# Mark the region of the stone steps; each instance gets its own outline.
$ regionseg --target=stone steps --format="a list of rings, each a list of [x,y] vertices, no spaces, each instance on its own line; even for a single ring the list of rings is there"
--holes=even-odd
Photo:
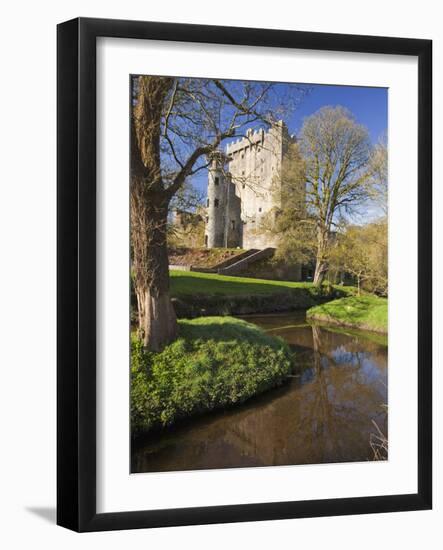
[[[262,250],[256,249],[249,249],[241,253],[216,264],[210,267],[201,267],[190,265],[170,265],[169,268],[179,270],[206,273],[214,273],[226,275],[234,275],[239,273],[253,263],[259,260],[271,257],[275,252],[275,248],[267,248]]]
[[[218,263],[211,267],[214,271],[218,273],[222,269],[229,267],[234,264],[246,258],[259,251],[258,249],[249,249],[245,251],[223,261]]]
[[[261,250],[256,250],[251,254],[235,262],[228,266],[218,269],[218,274],[227,275],[234,275],[239,273],[247,267],[253,263],[260,260],[269,258],[273,256],[275,252],[275,248],[268,247],[268,248]]]
[[[230,267],[232,265],[237,263],[241,260],[245,259],[258,252],[261,252],[257,249],[249,249],[247,250],[211,266],[212,267],[202,267],[191,265],[178,266],[174,265],[169,266],[170,269],[177,269],[185,271],[189,271],[205,273],[220,273],[220,270]]]

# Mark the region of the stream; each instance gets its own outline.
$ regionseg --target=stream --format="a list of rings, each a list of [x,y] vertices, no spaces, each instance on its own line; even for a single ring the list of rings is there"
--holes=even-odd
[[[258,325],[271,334],[284,338],[296,354],[298,370],[283,386],[251,399],[243,405],[190,420],[161,434],[151,434],[138,441],[132,450],[131,472],[151,472],[240,467],[313,464],[372,460],[375,456],[370,444],[371,434],[377,433],[377,426],[387,436],[387,346],[386,337],[375,333],[353,330],[307,322],[304,311],[278,314],[252,315],[242,318]]]

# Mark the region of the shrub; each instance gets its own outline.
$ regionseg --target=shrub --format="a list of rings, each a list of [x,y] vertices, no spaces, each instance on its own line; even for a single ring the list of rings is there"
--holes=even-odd
[[[131,420],[133,434],[170,425],[179,419],[216,409],[242,403],[251,397],[282,383],[292,369],[292,355],[288,347],[281,339],[269,336],[253,324],[229,317],[206,317],[192,320],[179,320],[179,338],[159,353],[145,351],[137,339],[133,337],[131,353]]]

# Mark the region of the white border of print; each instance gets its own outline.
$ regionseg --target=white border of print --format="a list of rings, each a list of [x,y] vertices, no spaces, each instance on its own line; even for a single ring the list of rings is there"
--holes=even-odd
[[[97,230],[98,246],[97,323],[97,513],[109,512],[267,502],[417,493],[417,103],[417,59],[411,56],[321,52],[272,48],[182,44],[172,42],[104,38],[97,40]],[[389,256],[389,462],[379,462],[270,467],[164,473],[129,474],[129,353],[128,330],[129,295],[128,287],[129,243],[129,78],[130,73],[172,75],[388,87],[389,91]]]

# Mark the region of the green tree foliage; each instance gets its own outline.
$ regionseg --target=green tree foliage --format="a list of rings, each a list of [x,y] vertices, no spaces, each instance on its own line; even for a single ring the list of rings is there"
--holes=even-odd
[[[337,270],[351,275],[356,281],[359,291],[363,289],[384,296],[388,294],[388,230],[387,219],[383,218],[379,221],[361,226],[349,226],[337,236],[336,243],[330,254],[330,265]]]
[[[282,205],[279,209],[270,212],[264,219],[262,223],[262,230],[269,231],[280,236],[278,249],[275,256],[276,260],[283,260],[289,264],[301,263],[306,264],[315,262],[317,241],[316,232],[316,221],[314,216],[307,211],[306,204],[305,163],[301,154],[299,143],[291,143],[288,147],[282,167],[281,177],[276,178],[274,194],[276,203]]]

